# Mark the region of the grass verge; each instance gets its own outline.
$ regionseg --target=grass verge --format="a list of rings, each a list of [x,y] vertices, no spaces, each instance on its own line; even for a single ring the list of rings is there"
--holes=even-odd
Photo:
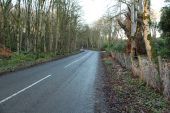
[[[170,113],[170,104],[161,94],[155,93],[155,91],[150,88],[146,86],[146,84],[141,81],[137,78],[133,78],[131,72],[123,68],[115,61],[108,57],[108,55],[103,55],[103,57],[102,57],[105,69],[105,77],[103,78],[105,83],[103,89],[107,99],[106,100],[110,108],[111,113]]]
[[[33,66],[39,64],[54,60],[62,58],[67,56],[72,55],[79,53],[79,51],[73,51],[75,52],[61,54],[57,54],[50,52],[52,53],[43,53],[35,54],[31,53],[27,54],[21,54],[23,53],[19,54],[15,53],[10,58],[6,59],[1,59],[0,62],[0,72],[1,76],[2,74],[14,71],[25,68]]]

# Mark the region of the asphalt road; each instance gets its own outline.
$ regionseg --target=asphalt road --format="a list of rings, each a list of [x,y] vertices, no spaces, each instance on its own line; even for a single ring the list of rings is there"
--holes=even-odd
[[[0,77],[0,113],[94,113],[95,99],[95,86],[94,88],[95,83],[95,79],[98,67],[99,59],[99,53],[94,51],[85,51],[85,52],[62,59],[51,62],[37,66],[26,69],[12,73],[10,73]]]

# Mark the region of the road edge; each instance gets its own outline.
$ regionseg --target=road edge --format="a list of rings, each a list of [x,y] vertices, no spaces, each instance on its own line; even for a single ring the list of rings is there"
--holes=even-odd
[[[11,68],[7,70],[3,71],[0,72],[0,76],[4,76],[6,74],[19,71],[22,70],[33,67],[43,64],[44,64],[57,60],[65,58],[71,56],[84,52],[82,51],[76,51],[74,52],[73,52],[69,54],[65,55],[61,55],[48,59],[41,61],[36,61],[32,63],[28,62],[27,61],[28,64],[27,65],[17,66],[15,68]]]

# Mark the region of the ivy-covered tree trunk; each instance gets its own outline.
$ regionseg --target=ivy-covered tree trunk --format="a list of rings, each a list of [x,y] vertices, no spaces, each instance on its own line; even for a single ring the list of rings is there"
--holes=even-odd
[[[150,61],[151,59],[152,61],[152,51],[151,48],[152,50],[151,45],[151,41],[150,43],[151,39],[150,26],[149,28],[150,24],[149,26],[150,18],[150,0],[144,0],[144,11],[143,16],[144,30],[144,40],[146,48],[147,55]]]

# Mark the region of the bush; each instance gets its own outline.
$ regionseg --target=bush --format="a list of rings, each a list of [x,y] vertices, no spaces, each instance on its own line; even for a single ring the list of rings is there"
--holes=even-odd
[[[156,40],[155,47],[158,55],[164,58],[170,58],[170,50],[169,46],[170,42],[170,38],[160,38]]]
[[[114,40],[110,46],[107,44],[106,44],[102,47],[106,49],[104,50],[110,51],[123,52],[125,51],[126,45],[126,40],[115,40],[115,42]]]

